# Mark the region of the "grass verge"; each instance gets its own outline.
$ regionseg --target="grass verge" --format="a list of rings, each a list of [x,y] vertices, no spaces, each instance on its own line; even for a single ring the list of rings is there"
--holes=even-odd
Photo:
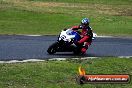
[[[87,74],[128,74],[132,75],[132,61],[131,59],[121,58],[110,58],[105,57],[107,58],[102,58],[83,60],[74,60],[58,61],[54,61],[36,62],[21,63],[5,64],[0,64],[0,88],[68,88],[70,85],[70,88],[131,88],[132,86],[132,82],[131,82],[128,84],[86,84],[82,86],[77,84],[75,80],[75,78],[78,74],[78,68],[80,65],[85,69]]]
[[[104,0],[88,0],[90,1],[84,0],[63,0],[65,1],[59,0],[32,0],[3,0],[1,1],[0,2],[0,34],[37,34],[50,35],[50,34],[54,35],[59,34],[60,30],[64,28],[68,28],[75,25],[79,25],[80,24],[80,20],[84,17],[86,17],[90,18],[91,24],[92,27],[97,34],[102,35],[120,35],[131,36],[132,32],[131,27],[132,29],[132,6],[130,2],[132,1],[128,0],[117,0],[119,1],[111,0],[112,1]]]

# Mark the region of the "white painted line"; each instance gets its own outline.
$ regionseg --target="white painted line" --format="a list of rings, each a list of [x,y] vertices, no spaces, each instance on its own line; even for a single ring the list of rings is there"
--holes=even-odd
[[[132,58],[132,56],[118,56],[118,58]]]
[[[71,59],[82,59],[83,60],[88,59],[92,59],[97,58],[99,57],[80,57],[78,58],[70,58]],[[49,61],[52,60],[62,61],[68,59],[70,59],[68,58],[51,58],[53,59],[48,59]]]
[[[112,38],[114,36],[97,36],[97,38]]]
[[[23,35],[26,36],[34,36],[32,37],[37,36],[35,37],[39,36],[43,36],[41,35]]]
[[[47,60],[34,59],[28,59],[26,60],[21,60],[23,61],[16,60],[4,61],[0,61],[0,63],[19,63],[32,62],[40,62],[45,61]],[[47,59],[50,61],[55,61],[53,60],[59,61],[63,61],[69,58],[52,58],[53,59]],[[84,57],[86,58],[82,57],[83,58],[79,57],[81,58],[70,58],[71,59],[84,59],[82,60],[86,59],[90,59],[99,58],[97,57]]]
[[[45,60],[35,59],[29,59],[27,60],[22,60],[26,62],[31,62],[29,61],[33,62],[40,61],[38,62],[42,61],[46,61]]]
[[[0,61],[0,63],[4,63],[6,61]]]
[[[47,59],[50,61],[55,60],[59,61],[66,60],[66,58],[53,58],[51,59]]]
[[[0,61],[0,63],[19,63],[32,62],[37,62],[50,61],[55,61],[53,60],[58,61],[63,61],[69,59],[67,58],[53,58],[51,59],[46,60],[34,59],[29,59],[20,61],[18,60],[4,61]],[[80,59],[85,60],[89,59],[102,58],[100,57],[81,57],[79,58],[70,58],[71,60],[75,60]],[[132,58],[132,56],[118,56],[118,58]]]
[[[110,38],[114,36],[95,36],[96,39],[96,37],[103,38]],[[34,36],[32,37],[37,36],[45,36],[43,35],[22,35],[25,36]]]
[[[46,60],[33,59],[29,59],[27,60],[23,60],[21,61],[17,60],[5,61],[0,61],[0,63],[18,63],[31,62],[41,62]]]

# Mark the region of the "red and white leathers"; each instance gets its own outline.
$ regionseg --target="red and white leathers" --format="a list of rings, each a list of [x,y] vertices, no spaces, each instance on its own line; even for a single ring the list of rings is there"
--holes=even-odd
[[[93,37],[92,28],[90,26],[82,26],[82,25],[79,25],[79,26],[73,26],[71,29],[74,30],[82,29],[82,31],[81,31],[81,36],[82,36],[81,40],[78,41],[79,44],[83,44],[84,43],[84,47],[81,50],[82,53],[84,54],[90,45],[91,45],[92,42],[92,37]],[[85,43],[84,42],[85,42]]]

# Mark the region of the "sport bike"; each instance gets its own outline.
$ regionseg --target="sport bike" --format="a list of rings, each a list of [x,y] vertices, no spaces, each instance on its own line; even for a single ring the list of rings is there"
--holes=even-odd
[[[47,51],[49,54],[55,54],[57,52],[74,52],[72,53],[77,55],[82,54],[81,52],[81,48],[85,46],[82,46],[85,44],[80,44],[78,45],[75,43],[81,39],[80,32],[78,31],[74,31],[70,29],[64,29],[66,30],[62,30],[59,36],[57,41],[50,45]],[[97,36],[94,32],[93,34],[93,38],[91,39],[93,39]]]

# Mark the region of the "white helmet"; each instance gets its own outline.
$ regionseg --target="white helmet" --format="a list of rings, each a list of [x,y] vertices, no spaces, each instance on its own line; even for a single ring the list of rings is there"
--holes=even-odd
[[[83,20],[82,18],[81,24],[85,25],[89,25],[89,19],[88,18],[84,18]]]

